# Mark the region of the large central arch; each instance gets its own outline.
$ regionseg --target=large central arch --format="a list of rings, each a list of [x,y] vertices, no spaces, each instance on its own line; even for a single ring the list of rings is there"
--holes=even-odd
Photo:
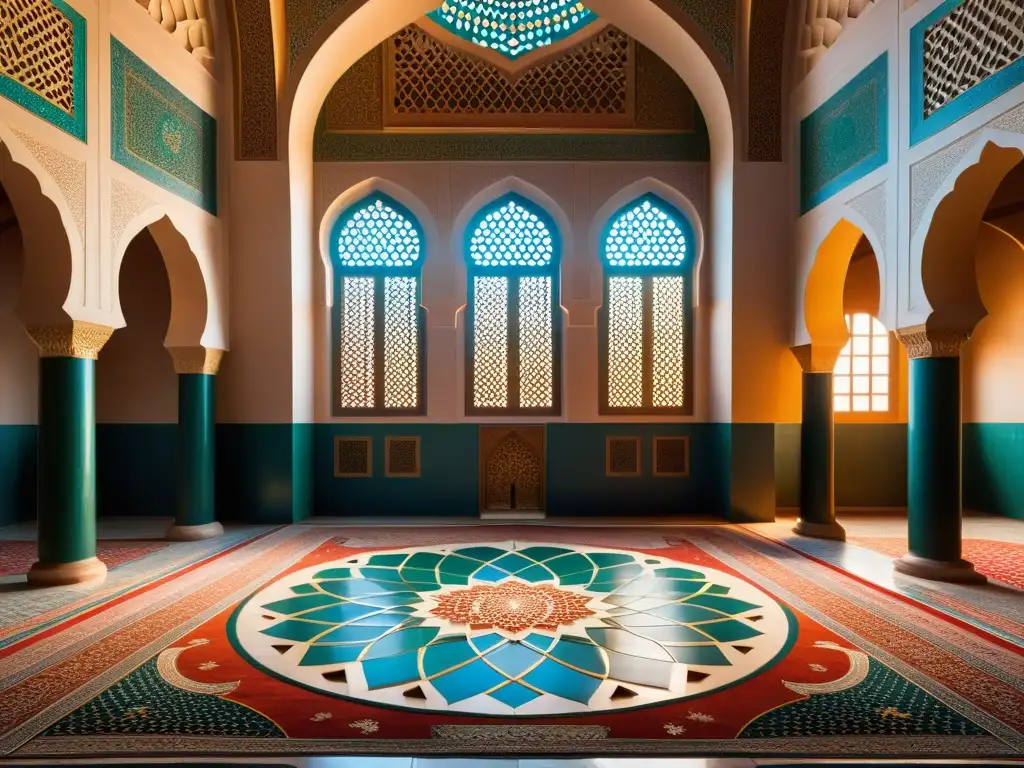
[[[313,146],[316,120],[336,79],[381,41],[438,7],[438,0],[350,0],[323,27],[306,54],[298,60],[281,100],[280,123],[286,136],[290,186],[292,298],[292,419],[313,422],[314,403],[311,377],[315,368],[312,330],[315,320],[314,270],[318,263],[313,200]],[[732,208],[735,146],[734,117],[728,90],[710,56],[679,22],[652,0],[588,0],[587,5],[600,17],[632,36],[671,66],[693,93],[707,124],[711,146],[711,196],[709,236],[712,294],[727,298],[731,289],[733,222]],[[731,364],[722,360],[712,376],[712,388],[731,393]],[[713,338],[731,341],[731,323],[724,319],[712,333]],[[728,420],[732,409],[727,401],[717,409],[716,417]]]

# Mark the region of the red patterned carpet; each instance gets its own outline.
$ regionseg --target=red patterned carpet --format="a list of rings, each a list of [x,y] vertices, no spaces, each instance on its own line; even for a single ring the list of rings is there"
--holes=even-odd
[[[159,551],[167,546],[167,542],[153,541],[108,540],[98,542],[97,555],[110,569],[123,565]],[[5,540],[0,542],[0,576],[23,574],[28,571],[37,558],[36,543],[31,541],[15,541]]]
[[[963,557],[974,564],[976,570],[989,578],[1024,590],[1024,545],[1007,542],[979,539],[964,539],[963,544]],[[869,549],[896,558],[900,557],[907,552],[907,540],[903,538],[871,537],[848,537],[848,543]]]
[[[983,631],[973,631],[757,536],[726,528],[596,530],[508,527],[350,529],[294,526],[271,533],[178,578],[0,649],[0,757],[340,754],[675,755],[901,757],[1020,756],[1024,749],[1024,652]]]

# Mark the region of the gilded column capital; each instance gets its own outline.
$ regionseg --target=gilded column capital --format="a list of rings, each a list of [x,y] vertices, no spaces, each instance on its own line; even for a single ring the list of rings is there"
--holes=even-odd
[[[192,347],[167,347],[168,351],[171,355],[176,373],[181,374],[198,374],[217,375],[225,350],[206,348],[198,345]]]
[[[805,373],[833,373],[837,361],[842,348],[830,346],[806,344],[790,348]]]
[[[91,322],[72,320],[69,324],[58,326],[28,326],[26,331],[39,350],[40,357],[68,357],[97,360],[100,351],[114,333],[114,328]]]
[[[929,329],[924,325],[918,325],[899,329],[895,332],[897,337],[906,349],[909,359],[915,359],[935,357],[959,357],[963,346],[970,337],[970,332],[962,330],[949,330]]]

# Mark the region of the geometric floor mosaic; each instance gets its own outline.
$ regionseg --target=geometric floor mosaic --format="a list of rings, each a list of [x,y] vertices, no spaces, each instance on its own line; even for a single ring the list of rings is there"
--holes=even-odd
[[[509,541],[448,548],[430,547],[364,555],[295,572],[248,599],[232,622],[232,640],[255,665],[283,679],[330,694],[406,708],[510,716],[544,715],[619,710],[694,697],[729,686],[772,663],[790,645],[791,623],[783,606],[746,581],[713,569],[630,552]]]
[[[1019,756],[1024,753],[1024,654],[1015,645],[960,625],[761,537],[727,526],[671,530],[496,527],[343,529],[288,525],[139,595],[0,651],[0,754],[14,757],[337,754],[426,755],[675,755],[935,757]]]
[[[97,542],[97,556],[110,570],[159,551],[167,547],[167,542],[155,541],[132,541],[111,540]],[[0,576],[27,573],[38,558],[37,546],[34,541],[0,540]]]

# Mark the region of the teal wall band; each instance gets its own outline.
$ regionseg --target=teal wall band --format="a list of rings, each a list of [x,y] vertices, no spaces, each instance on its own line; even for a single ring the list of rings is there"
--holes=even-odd
[[[67,357],[40,358],[39,379],[38,471],[37,513],[39,561],[46,565],[70,563],[96,557],[96,509],[95,360]]]
[[[802,377],[802,412],[800,458],[800,517],[803,522],[828,525],[835,521],[834,468],[833,373],[803,372]]]
[[[198,373],[179,374],[178,431],[178,495],[175,522],[178,526],[204,525],[215,522],[215,463],[214,442],[215,420],[214,389],[215,379],[213,375]]]
[[[958,561],[961,557],[961,515],[962,511],[961,448],[960,358],[956,357],[910,359],[908,446],[908,516],[910,553],[919,557],[941,561]]]

